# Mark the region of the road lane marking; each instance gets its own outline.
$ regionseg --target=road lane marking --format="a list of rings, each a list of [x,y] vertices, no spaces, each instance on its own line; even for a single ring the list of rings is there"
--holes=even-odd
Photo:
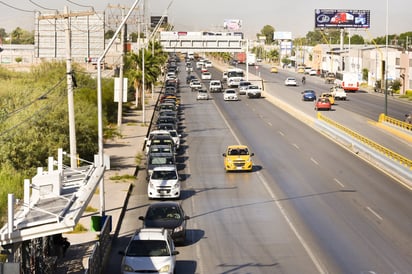
[[[343,188],[346,186],[337,179],[335,177],[333,180]]]
[[[311,157],[310,160],[317,165],[319,165],[319,164],[315,159]]]
[[[311,249],[304,239],[302,235],[298,232],[298,230],[288,216],[286,211],[283,207],[280,201],[272,191],[268,184],[261,173],[257,172],[256,174],[268,193],[275,203],[279,210],[281,214],[285,219],[285,220],[305,250],[317,269],[319,273],[328,273],[323,268],[321,261],[317,258],[315,254]]]
[[[371,208],[368,206],[365,208],[369,211],[379,219],[382,221],[383,219],[380,215]]]
[[[297,149],[300,149],[298,145],[294,143],[295,144],[291,144]]]

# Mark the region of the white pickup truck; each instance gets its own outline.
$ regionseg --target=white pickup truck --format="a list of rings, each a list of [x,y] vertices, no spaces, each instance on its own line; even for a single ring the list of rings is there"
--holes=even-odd
[[[330,91],[336,100],[346,100],[347,97],[346,94],[345,90],[341,87],[337,86],[335,86],[331,88]]]

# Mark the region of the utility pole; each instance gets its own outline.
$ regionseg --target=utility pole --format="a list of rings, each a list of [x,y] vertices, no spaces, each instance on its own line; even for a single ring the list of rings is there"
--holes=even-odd
[[[120,133],[121,133],[122,121],[122,116],[123,98],[124,80],[123,82],[124,62],[125,43],[124,39],[125,33],[125,27],[123,26],[121,27],[120,42],[121,45],[120,66],[119,76],[120,80],[119,84],[118,105],[118,111],[117,126]],[[122,7],[121,14],[122,19],[124,16],[124,10]]]
[[[71,63],[71,38],[70,21],[69,17],[66,17],[66,28],[65,32],[66,44],[66,71],[67,81],[68,109],[69,127],[70,153],[71,157],[70,158],[71,168],[77,168],[77,147],[75,125],[74,103],[73,90],[73,79]],[[69,7],[65,6],[64,11],[65,14],[69,14],[68,8]]]
[[[66,45],[66,70],[67,82],[68,104],[69,132],[70,152],[70,159],[71,168],[77,168],[77,146],[76,142],[75,119],[74,109],[73,86],[73,79],[71,61],[71,36],[70,17],[86,16],[95,14],[95,12],[90,12],[70,13],[67,6],[65,6],[63,14],[39,16],[37,20],[48,19],[65,19],[66,21],[65,35]]]

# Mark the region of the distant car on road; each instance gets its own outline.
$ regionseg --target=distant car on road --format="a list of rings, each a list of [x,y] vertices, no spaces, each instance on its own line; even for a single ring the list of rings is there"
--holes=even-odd
[[[287,86],[297,86],[297,83],[296,78],[292,77],[287,77],[284,83],[286,87]]]
[[[238,101],[239,99],[237,93],[235,89],[226,89],[223,94],[223,99],[226,101]]]
[[[260,98],[261,96],[261,92],[262,92],[261,88],[257,85],[249,85],[246,91],[246,96],[247,94],[248,98]]]
[[[335,104],[335,99],[333,94],[329,92],[324,92],[326,93],[322,93],[320,97],[321,98],[328,98],[330,102],[332,105]]]
[[[222,90],[222,84],[220,80],[211,80],[209,84],[209,91],[212,92],[221,92]]]
[[[332,104],[330,102],[328,98],[322,97],[324,98],[320,97],[322,98],[318,98],[315,104],[315,110],[319,111],[320,110],[331,110],[331,108]]]
[[[252,84],[250,81],[240,81],[239,84],[239,95],[245,95],[247,90],[248,86]]]
[[[230,145],[222,155],[224,158],[224,167],[226,171],[252,171],[253,165],[253,163],[251,157],[254,156],[254,153],[251,153],[246,145]]]
[[[207,100],[209,99],[209,95],[207,91],[208,90],[203,89],[199,89],[197,95],[196,99],[199,100]]]
[[[271,73],[278,73],[278,68],[276,66],[272,66],[270,70]]]
[[[316,99],[316,94],[314,90],[304,90],[306,91],[302,92],[302,100],[305,101],[315,101]]]
[[[139,219],[143,221],[143,227],[148,228],[164,228],[168,230],[172,238],[175,243],[184,244],[186,237],[186,224],[190,217],[186,215],[180,203],[176,202],[172,202],[162,201],[163,202],[152,203],[147,209],[145,216],[140,216]]]
[[[202,80],[210,80],[211,78],[211,73],[207,71],[203,72],[202,72],[201,76]]]

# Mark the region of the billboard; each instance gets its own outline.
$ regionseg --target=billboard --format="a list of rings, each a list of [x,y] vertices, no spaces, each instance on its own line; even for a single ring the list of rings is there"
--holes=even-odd
[[[168,20],[167,16],[155,16],[151,16],[150,20],[150,24],[151,28],[155,28],[158,24],[160,21],[161,19],[162,21],[161,27],[162,26],[163,26],[168,24]],[[163,19],[161,18],[163,17]]]
[[[370,28],[370,10],[358,10],[336,9],[315,9],[315,28]]]
[[[223,25],[224,29],[226,30],[233,31],[237,31],[241,29],[242,27],[242,21],[238,19],[225,19]]]
[[[292,33],[290,32],[283,32],[277,31],[279,32],[274,32],[273,35],[273,40],[292,40]]]

